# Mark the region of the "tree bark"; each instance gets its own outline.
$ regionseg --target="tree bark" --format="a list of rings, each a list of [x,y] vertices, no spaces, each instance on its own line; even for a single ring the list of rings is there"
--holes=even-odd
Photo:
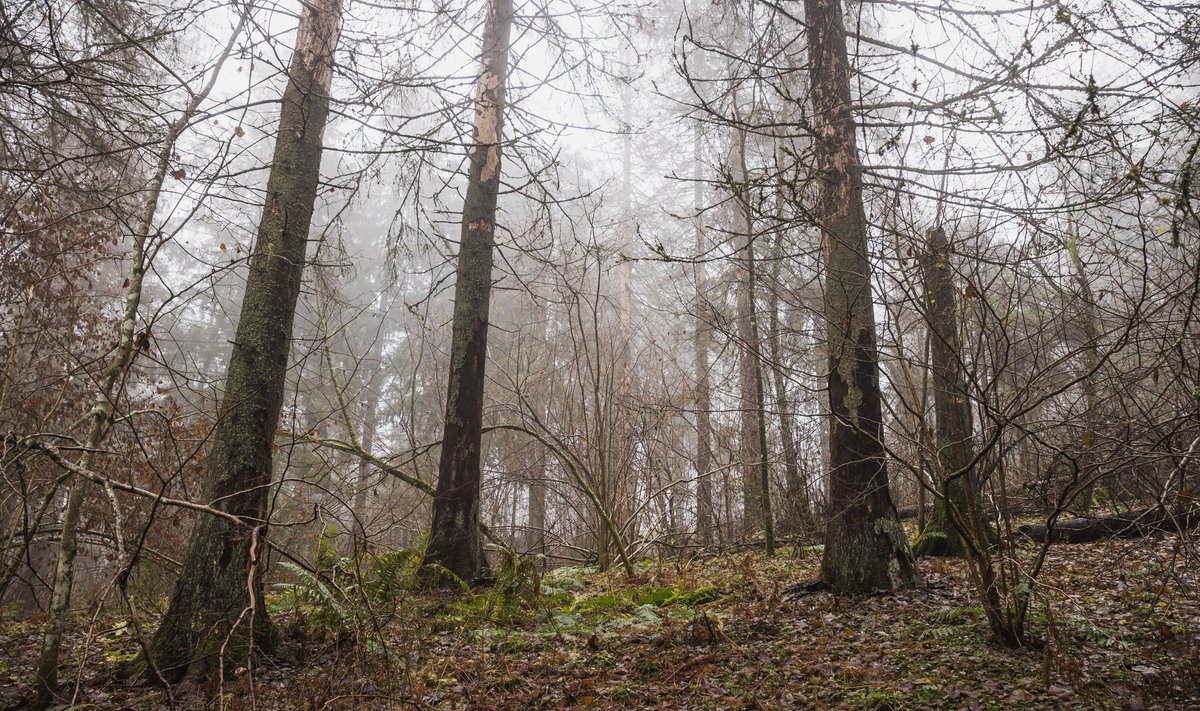
[[[794,534],[811,527],[811,507],[808,494],[808,484],[800,469],[794,430],[793,413],[787,390],[783,365],[779,292],[780,284],[779,280],[783,258],[783,232],[777,232],[775,239],[772,272],[772,283],[768,298],[768,345],[772,371],[775,401],[779,412],[781,445],[785,475],[786,489],[784,506],[779,519],[782,528],[788,533]]]
[[[526,543],[527,551],[544,557],[547,553],[546,542],[546,501],[547,489],[545,481],[547,470],[544,455],[536,454],[537,460],[530,470],[530,479],[528,485],[528,493],[529,501]]]
[[[706,249],[704,234],[703,215],[702,149],[700,127],[697,126],[694,140],[693,209],[695,213],[693,220],[696,260],[694,268],[695,296],[695,318],[694,363],[696,382],[695,402],[696,412],[696,451],[694,463],[697,480],[696,490],[697,532],[702,544],[712,543],[715,520],[710,476],[712,467],[711,382],[709,358],[713,336],[712,311],[708,303],[708,282],[703,255]]]
[[[768,552],[773,553],[773,522],[770,515],[769,474],[765,433],[763,379],[760,355],[759,332],[755,303],[757,291],[752,212],[749,202],[745,153],[746,131],[739,128],[733,132],[733,144],[730,154],[730,177],[735,198],[734,208],[737,212],[736,224],[742,243],[739,249],[736,329],[739,342],[739,386],[741,419],[740,440],[743,480],[743,536],[749,537],[761,529],[766,534]]]
[[[384,339],[382,334],[376,334],[366,365],[371,374],[367,379],[365,396],[363,403],[361,448],[368,453],[372,453],[376,437],[383,376],[382,351]],[[367,551],[368,537],[366,507],[371,476],[370,465],[367,460],[360,458],[357,466],[351,515],[354,520],[355,554],[360,555]],[[381,319],[386,320],[386,314],[381,314]]]
[[[922,255],[927,326],[930,331],[930,354],[936,428],[934,447],[936,452],[935,481],[940,490],[934,501],[932,514],[913,548],[917,556],[962,557],[965,553],[960,531],[952,522],[951,507],[971,529],[967,535],[985,531],[986,525],[980,499],[980,481],[972,463],[975,457],[970,399],[963,370],[957,320],[957,297],[949,263],[950,251],[944,229],[939,226],[930,231],[927,248]]]
[[[89,425],[79,466],[87,471],[93,468],[100,445],[110,430],[119,393],[118,386],[142,347],[149,348],[149,328],[139,337],[135,334],[145,275],[148,270],[157,209],[176,143],[214,87],[221,68],[229,56],[248,19],[243,13],[238,24],[217,60],[205,85],[193,95],[181,114],[168,128],[157,155],[155,169],[133,234],[130,272],[124,288],[124,306],[117,344],[112,359],[101,375],[93,406],[87,417]],[[62,531],[49,619],[43,638],[35,681],[38,707],[48,705],[57,689],[58,666],[62,637],[71,602],[81,512],[91,484],[78,476],[69,492],[62,522]]]
[[[215,508],[238,517],[243,524],[201,513],[195,525],[181,575],[167,612],[149,647],[150,655],[168,680],[178,680],[186,673],[207,674],[217,664],[237,665],[248,659],[255,648],[269,650],[276,638],[263,603],[263,592],[269,493],[272,477],[272,448],[283,402],[295,308],[301,286],[309,231],[319,184],[323,134],[328,114],[334,52],[340,30],[341,0],[311,0],[304,5],[285,90],[264,207],[256,239],[203,488],[203,499]]]
[[[1067,249],[1074,271],[1074,277],[1080,290],[1079,313],[1079,325],[1084,341],[1081,345],[1084,374],[1080,382],[1084,398],[1084,430],[1081,436],[1081,446],[1076,460],[1078,465],[1067,508],[1076,515],[1085,516],[1091,511],[1096,478],[1094,449],[1098,444],[1096,436],[1099,425],[1100,404],[1097,382],[1101,357],[1099,343],[1100,326],[1094,297],[1085,266],[1079,251],[1077,225],[1072,215],[1068,222],[1071,232],[1068,238]]]
[[[821,174],[818,219],[822,228],[825,265],[825,321],[829,353],[830,451],[830,507],[821,580],[833,589],[848,592],[901,589],[915,585],[920,578],[890,495],[882,437],[882,406],[862,182],[862,173],[851,110],[850,72],[840,0],[805,0],[818,166]]]
[[[546,538],[547,488],[546,481],[548,470],[545,452],[531,452],[534,461],[526,467],[529,473],[528,488],[528,510],[527,533],[525,542],[527,551],[541,555],[545,566],[547,553]],[[542,354],[552,353],[548,332],[550,303],[538,304],[535,298],[533,310],[535,340]],[[534,362],[540,362],[544,373],[548,373],[553,366],[551,356],[543,355]]]
[[[424,563],[431,566],[427,581],[436,585],[453,584],[454,578],[471,583],[485,576],[488,570],[479,534],[479,513],[481,481],[481,431],[497,200],[500,177],[505,91],[513,10],[512,0],[490,0],[485,21],[475,107],[473,143],[470,152],[469,180],[463,208],[460,251],[458,256],[447,403],[437,489],[433,504],[432,522]]]

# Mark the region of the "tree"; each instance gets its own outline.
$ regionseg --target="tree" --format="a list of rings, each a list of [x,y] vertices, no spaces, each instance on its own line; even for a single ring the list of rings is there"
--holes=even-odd
[[[271,169],[217,423],[215,427],[203,489],[203,501],[240,521],[207,513],[198,518],[170,606],[149,646],[150,658],[167,680],[177,680],[190,670],[205,673],[215,663],[241,663],[256,647],[270,650],[276,638],[265,608],[262,583],[267,551],[268,497],[272,479],[272,448],[283,402],[294,315],[302,281],[308,237],[319,183],[324,132],[329,108],[335,49],[341,21],[342,0],[314,0],[304,4],[283,98]]]
[[[701,257],[705,249],[704,200],[702,150],[702,135],[698,124],[693,141],[693,223],[696,259],[693,270],[694,284],[695,331],[693,345],[694,355],[696,448],[694,456],[694,465],[696,476],[696,529],[701,543],[708,544],[713,541],[715,518],[711,477],[713,460],[712,441],[712,389],[709,357],[713,339],[712,309],[708,302],[709,285],[704,261]]]
[[[850,72],[840,0],[805,0],[817,162],[820,172],[820,198],[816,216],[822,229],[825,266],[825,317],[829,356],[828,394],[831,412],[830,510],[822,568],[822,583],[845,592],[900,589],[916,585],[919,575],[889,492],[882,436],[882,410],[865,212],[862,194],[862,173],[851,110]]]
[[[936,432],[934,446],[936,454],[935,477],[939,490],[928,522],[914,546],[915,555],[960,557],[964,555],[964,545],[954,521],[960,520],[969,525],[973,532],[986,526],[980,499],[980,482],[976,471],[970,396],[963,370],[962,354],[958,332],[956,291],[949,262],[951,251],[943,228],[939,226],[930,231],[927,248],[923,254],[926,312],[928,324]]]
[[[746,131],[740,127],[732,132],[729,162],[733,210],[738,214],[732,221],[736,235],[738,255],[735,268],[737,278],[735,327],[739,348],[739,403],[741,419],[740,444],[743,480],[743,535],[750,538],[761,529],[765,533],[768,552],[773,553],[774,546],[770,502],[768,456],[765,428],[764,395],[758,318],[756,304],[758,292],[752,206],[748,194],[749,190],[746,161]],[[738,93],[735,89],[730,93],[735,113],[739,112]]]
[[[463,206],[460,249],[458,255],[447,402],[436,495],[433,504],[432,522],[424,563],[442,568],[429,576],[432,582],[444,584],[453,580],[446,573],[471,582],[486,574],[487,566],[479,534],[482,418],[488,326],[498,192],[500,179],[505,90],[513,9],[511,0],[491,0],[488,6],[482,40],[481,67],[478,79],[467,191]]]
[[[200,90],[191,92],[186,108],[168,127],[161,141],[145,196],[138,207],[132,232],[129,273],[122,290],[121,316],[116,345],[109,360],[100,374],[92,395],[93,403],[83,420],[87,425],[78,466],[84,470],[91,470],[96,463],[101,444],[108,436],[114,423],[115,406],[127,384],[129,370],[140,351],[149,349],[151,336],[149,324],[141,333],[136,333],[145,277],[150,268],[157,238],[154,229],[159,202],[177,141],[213,88],[220,69],[232,50],[232,43],[240,34],[246,20],[243,15],[229,42],[220,53],[208,79]],[[60,650],[73,590],[80,524],[85,502],[91,489],[91,483],[77,477],[74,485],[70,487],[61,524],[61,534],[50,608],[50,619],[44,631],[36,676],[39,706],[47,705],[56,691]]]

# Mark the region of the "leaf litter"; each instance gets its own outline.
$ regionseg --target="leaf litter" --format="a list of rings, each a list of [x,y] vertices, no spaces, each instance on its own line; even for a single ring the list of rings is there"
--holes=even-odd
[[[1188,541],[1166,538],[1054,547],[1038,587],[1027,648],[1011,650],[993,643],[961,561],[923,560],[924,587],[887,595],[791,594],[791,588],[818,575],[819,551],[809,548],[788,549],[771,559],[754,552],[643,562],[633,577],[581,568],[563,569],[540,576],[538,592],[514,604],[482,589],[471,596],[407,593],[372,644],[346,639],[306,642],[292,661],[262,660],[256,673],[229,669],[222,684],[184,685],[172,689],[175,708],[232,709],[779,709],[802,708],[879,709],[1200,709],[1200,570]],[[64,708],[171,708],[162,690],[116,681],[115,668],[138,652],[137,640],[116,612],[74,620],[66,647]],[[0,708],[22,708],[34,694],[30,681],[43,619],[0,621]]]

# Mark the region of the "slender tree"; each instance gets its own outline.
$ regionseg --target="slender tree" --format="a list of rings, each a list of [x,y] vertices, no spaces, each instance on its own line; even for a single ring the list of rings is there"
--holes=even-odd
[[[752,207],[749,201],[746,164],[746,131],[739,126],[732,131],[729,158],[729,168],[734,200],[730,203],[735,216],[732,221],[739,244],[735,272],[737,277],[735,327],[740,348],[738,362],[739,404],[741,424],[739,440],[743,479],[743,535],[749,536],[766,527],[766,498],[768,491],[764,487],[763,471],[766,466],[766,450],[760,436],[763,424],[762,401],[762,382],[756,304],[756,272]],[[731,95],[736,108],[738,94],[735,90]]]
[[[468,185],[463,207],[460,250],[458,255],[448,392],[437,489],[433,504],[432,522],[424,563],[432,566],[429,581],[442,584],[452,581],[447,572],[466,582],[476,580],[488,572],[479,532],[482,416],[489,312],[504,115],[505,88],[513,11],[512,0],[490,0],[485,21],[476,99]]]
[[[167,612],[150,645],[149,654],[167,679],[179,679],[190,670],[203,674],[216,663],[242,663],[256,646],[267,650],[275,643],[275,634],[264,607],[262,579],[265,565],[269,490],[272,478],[272,448],[283,402],[295,309],[301,286],[310,227],[319,181],[324,132],[329,108],[334,52],[339,36],[342,0],[309,0],[304,3],[284,95],[265,202],[255,244],[204,483],[203,501],[242,520],[240,524],[212,514],[202,514],[195,524],[182,572]]]
[[[820,173],[820,198],[816,216],[822,229],[825,266],[825,315],[829,362],[828,391],[831,413],[830,507],[821,580],[832,588],[848,592],[901,589],[915,585],[919,575],[890,495],[882,437],[882,407],[865,212],[862,193],[862,173],[851,107],[850,73],[841,0],[805,0],[817,162]]]
[[[702,543],[712,543],[715,521],[711,475],[713,457],[711,412],[712,400],[709,355],[713,339],[712,309],[708,302],[708,284],[705,261],[701,258],[705,250],[703,166],[701,158],[702,146],[700,127],[697,125],[693,146],[693,209],[695,213],[693,221],[696,260],[694,265],[695,299],[695,333],[693,345],[695,362],[696,449],[694,459],[697,481],[696,490],[697,532]]]
[[[223,49],[203,86],[192,93],[183,110],[167,128],[156,157],[154,173],[150,177],[132,231],[129,273],[123,288],[123,301],[117,343],[110,360],[98,379],[93,404],[86,418],[88,424],[79,465],[84,470],[93,469],[100,447],[112,428],[117,404],[129,370],[140,351],[149,348],[150,330],[148,326],[141,334],[136,334],[145,280],[155,248],[155,224],[159,203],[177,141],[213,89],[219,74],[247,20],[244,15]],[[81,518],[85,502],[92,488],[91,483],[79,477],[70,488],[61,524],[61,534],[50,608],[50,619],[44,632],[35,681],[38,691],[37,706],[48,705],[58,685],[58,669],[62,638],[72,598]]]
[[[1083,429],[1079,453],[1076,459],[1076,479],[1067,508],[1073,513],[1086,516],[1091,512],[1097,475],[1094,449],[1099,444],[1096,439],[1100,418],[1100,398],[1097,384],[1102,357],[1099,341],[1101,327],[1097,313],[1096,302],[1085,262],[1080,255],[1078,221],[1069,213],[1067,222],[1069,231],[1066,247],[1079,293],[1077,311],[1081,343],[1082,377],[1080,383],[1084,398]]]
[[[781,449],[786,486],[782,509],[778,515],[779,526],[793,533],[811,527],[811,513],[806,476],[801,470],[796,442],[792,404],[788,393],[783,364],[784,360],[781,332],[779,280],[783,258],[783,235],[779,233],[774,241],[771,269],[772,273],[772,285],[767,294],[768,330],[767,338],[775,405],[778,411]]]

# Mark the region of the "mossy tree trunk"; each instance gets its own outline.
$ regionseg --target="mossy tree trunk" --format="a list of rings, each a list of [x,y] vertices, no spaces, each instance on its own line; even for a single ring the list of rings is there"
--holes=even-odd
[[[931,515],[913,548],[917,556],[961,557],[966,553],[960,531],[952,522],[956,517],[972,528],[967,535],[987,530],[980,498],[980,481],[973,463],[975,458],[970,400],[963,368],[958,330],[956,290],[949,262],[950,250],[944,229],[939,226],[930,231],[927,246],[922,259],[927,324],[930,332],[930,361],[936,426],[934,480],[939,489]],[[950,508],[957,512],[957,516],[950,516]]]
[[[81,469],[90,470],[95,466],[100,446],[110,432],[126,375],[139,352],[150,347],[150,328],[136,335],[144,281],[154,251],[155,225],[157,210],[176,144],[214,87],[221,68],[230,55],[248,20],[248,16],[243,14],[202,87],[194,92],[180,115],[168,127],[156,157],[155,170],[147,186],[147,191],[133,232],[129,274],[124,286],[122,320],[112,358],[101,374],[92,407],[87,416],[88,430],[83,442],[84,453],[79,462]],[[80,478],[71,485],[61,524],[61,535],[50,609],[50,616],[44,632],[35,679],[37,708],[49,705],[58,686],[58,670],[61,645],[72,596],[80,520],[85,501],[92,488],[91,483]]]
[[[848,592],[901,589],[915,585],[920,578],[889,492],[882,436],[882,406],[861,172],[851,107],[850,70],[840,0],[805,0],[815,131],[815,148],[820,174],[820,197],[817,214],[822,231],[825,266],[825,315],[829,362],[828,390],[831,414],[830,435],[830,506],[821,581],[835,589]]]
[[[490,0],[485,21],[475,107],[473,143],[470,152],[469,181],[464,201],[452,330],[451,361],[438,483],[433,503],[432,523],[424,563],[431,566],[430,583],[451,584],[455,578],[473,582],[488,573],[479,532],[479,516],[481,481],[481,431],[497,200],[500,177],[505,87],[513,9],[511,0]]]
[[[704,193],[701,128],[697,125],[693,147],[693,220],[696,261],[694,267],[694,279],[696,292],[695,311],[694,366],[695,370],[696,448],[694,463],[697,479],[696,493],[697,531],[701,543],[710,544],[713,540],[715,517],[711,478],[713,456],[711,410],[712,404],[709,356],[713,339],[713,311],[708,301],[708,282],[705,263],[702,256],[706,251],[703,219]]]
[[[168,680],[180,679],[189,671],[203,676],[219,664],[230,666],[244,663],[254,649],[268,650],[276,639],[263,603],[262,577],[265,569],[269,489],[272,477],[272,448],[283,402],[294,314],[301,284],[311,221],[319,182],[323,135],[328,112],[334,53],[340,26],[341,0],[308,0],[304,5],[285,90],[264,207],[255,244],[203,488],[203,502],[241,518],[242,526],[211,514],[200,514],[193,531],[182,572],[167,612],[150,645],[150,654]]]

